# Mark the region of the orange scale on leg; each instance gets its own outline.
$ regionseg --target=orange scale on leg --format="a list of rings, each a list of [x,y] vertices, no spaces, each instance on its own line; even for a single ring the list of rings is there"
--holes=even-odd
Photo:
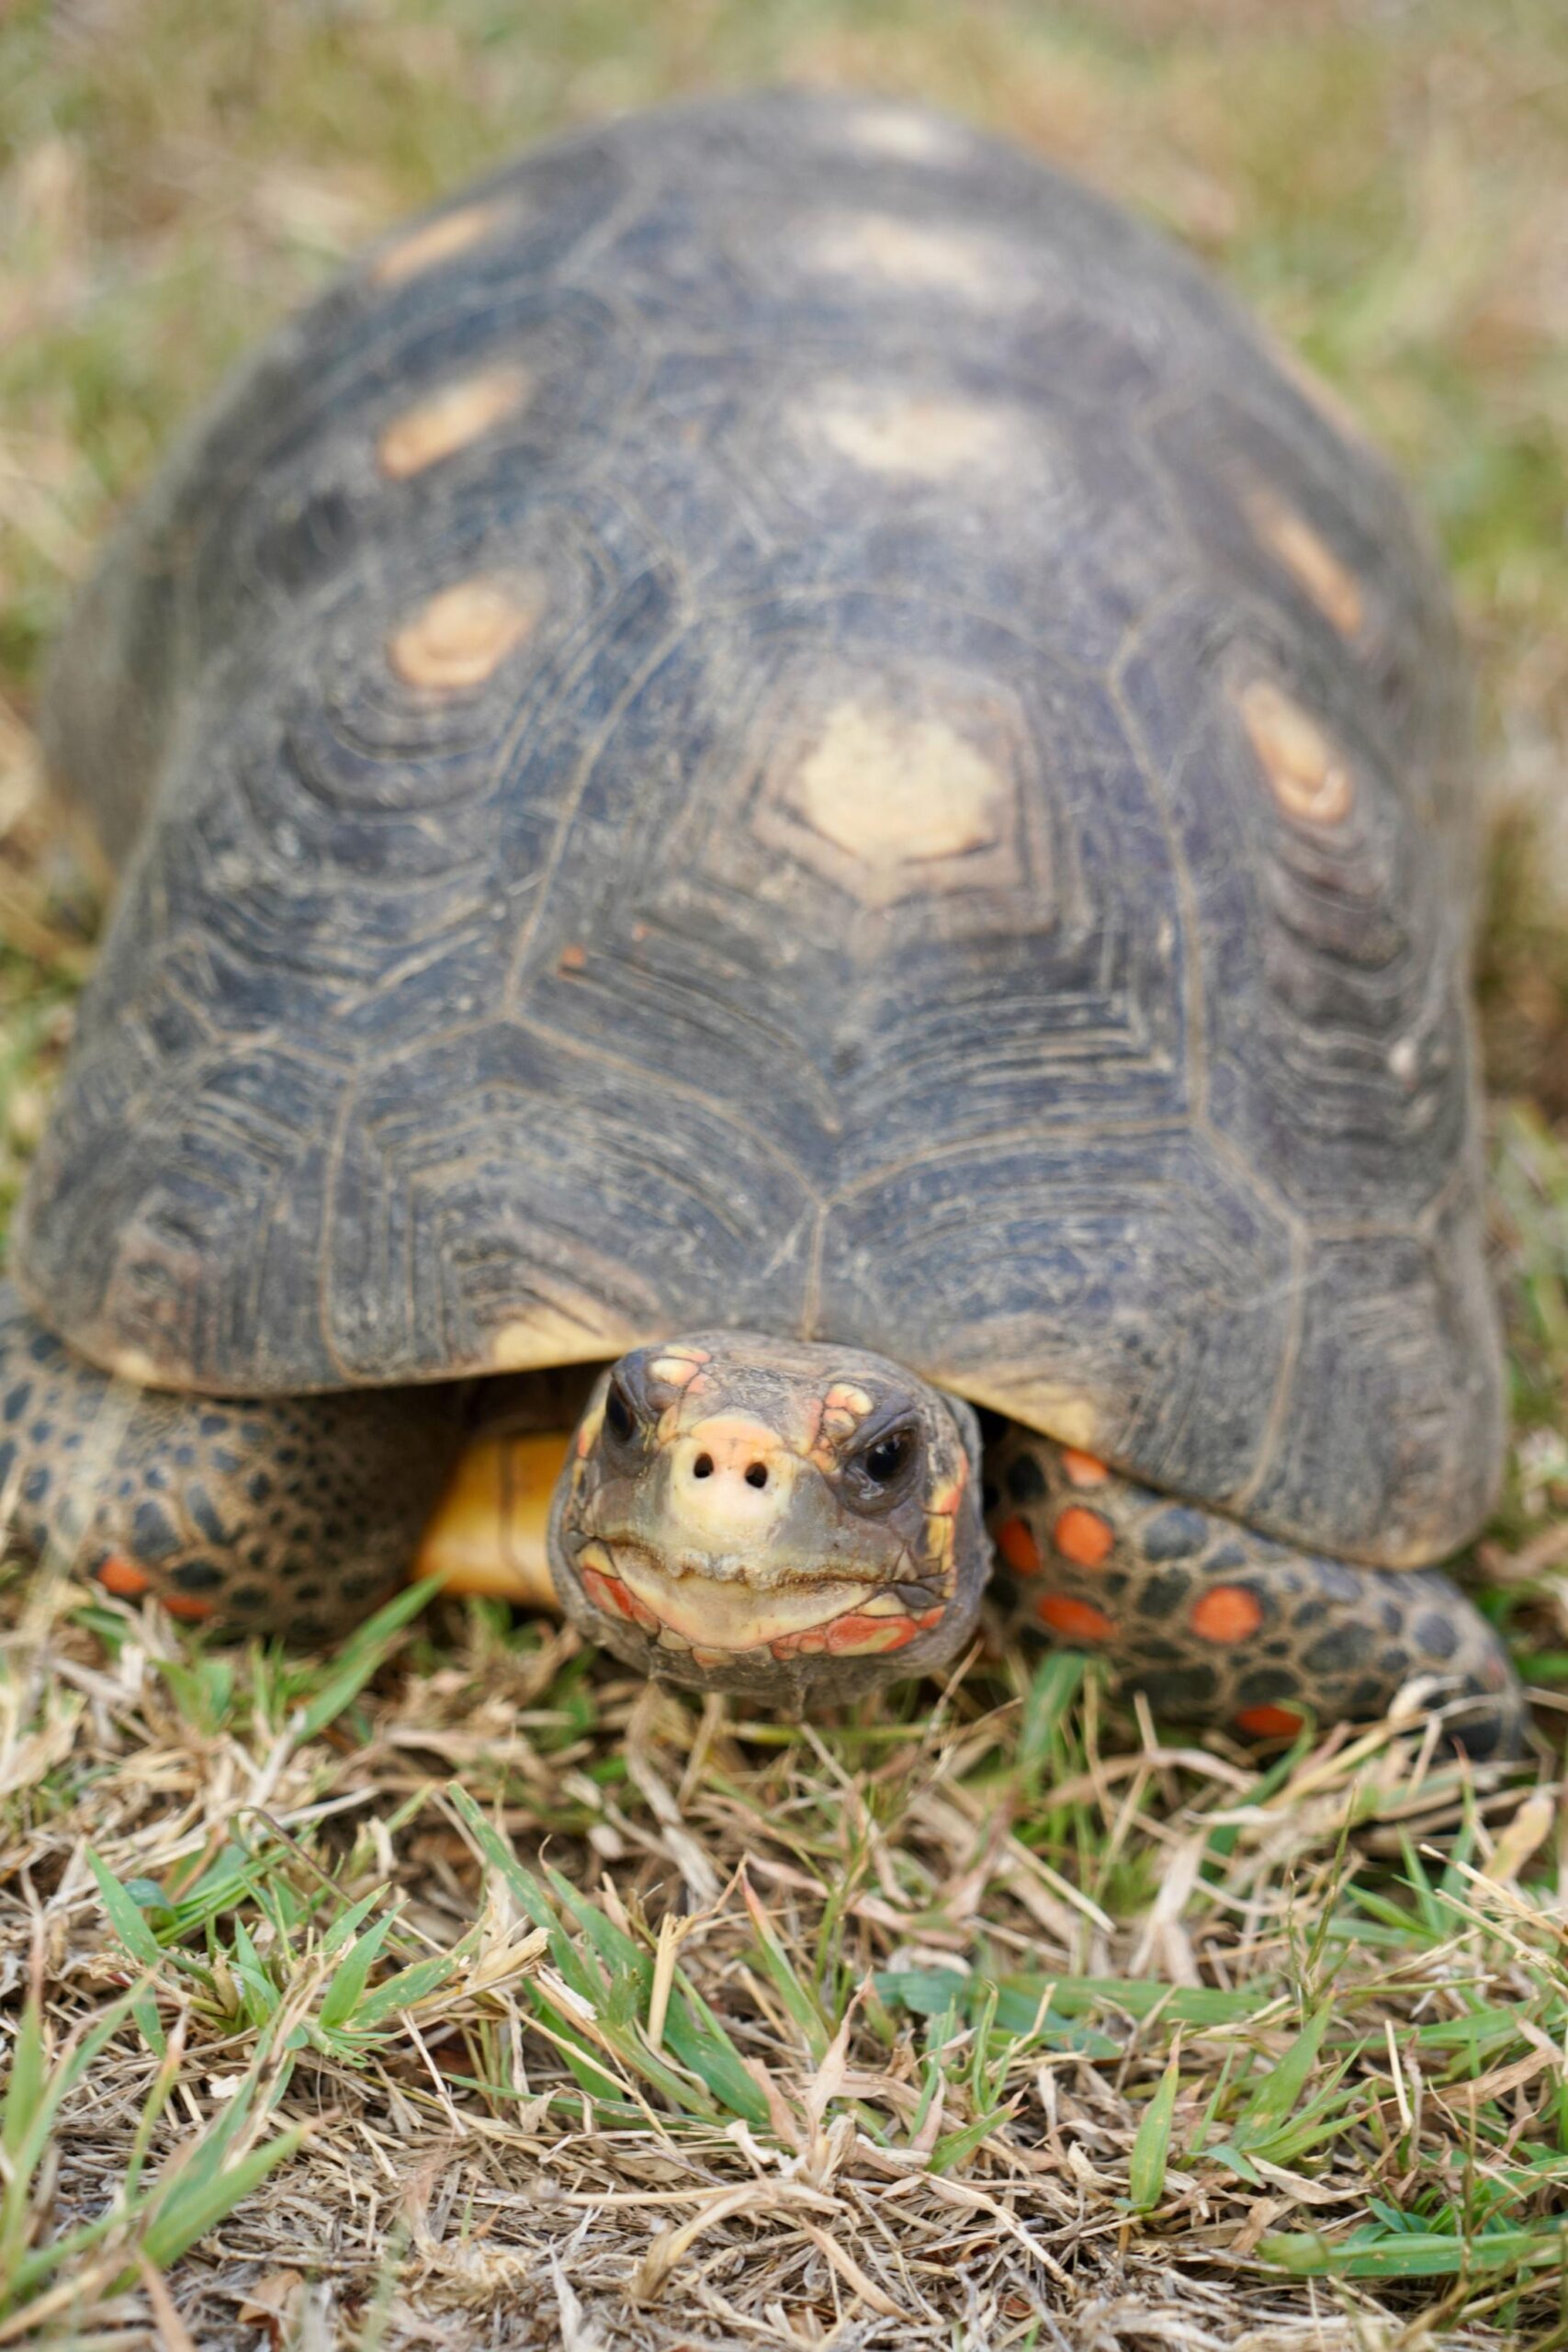
[[[1115,1537],[1111,1523],[1100,1513],[1077,1503],[1069,1506],[1056,1518],[1052,1530],[1052,1542],[1057,1553],[1080,1566],[1094,1568],[1102,1566],[1114,1546]]]
[[[1304,1718],[1294,1710],[1271,1703],[1262,1703],[1243,1710],[1235,1718],[1236,1727],[1249,1736],[1265,1738],[1294,1736],[1303,1728]]]
[[[186,1622],[197,1623],[209,1619],[214,1611],[211,1602],[186,1595],[174,1594],[164,1597],[164,1605],[170,1615]]]
[[[1216,1585],[1201,1595],[1190,1610],[1190,1622],[1193,1631],[1206,1640],[1228,1645],[1244,1642],[1258,1630],[1263,1621],[1263,1607],[1255,1594],[1244,1586]]]
[[[996,1532],[996,1543],[1005,1563],[1016,1574],[1022,1577],[1033,1577],[1041,1573],[1043,1566],[1042,1555],[1032,1531],[1023,1518],[1012,1518],[1001,1523]]]
[[[1114,1639],[1116,1628],[1112,1621],[1100,1610],[1092,1604],[1066,1594],[1047,1594],[1038,1602],[1036,1614],[1045,1625],[1063,1639],[1077,1643],[1102,1644]]]
[[[1063,1447],[1061,1453],[1062,1467],[1070,1483],[1077,1487],[1094,1487],[1105,1484],[1110,1475],[1107,1464],[1095,1456],[1073,1447]]]
[[[96,1570],[97,1579],[107,1590],[118,1597],[128,1599],[140,1597],[148,1590],[150,1581],[146,1574],[132,1562],[118,1555],[109,1555]]]

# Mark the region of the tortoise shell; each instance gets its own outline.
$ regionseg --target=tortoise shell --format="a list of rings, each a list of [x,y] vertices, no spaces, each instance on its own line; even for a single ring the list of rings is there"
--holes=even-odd
[[[87,593],[52,679],[51,750],[129,867],[20,1224],[17,1272],[35,1308],[89,1360],[150,1384],[241,1395],[410,1382],[594,1359],[685,1327],[743,1325],[863,1345],[1134,1473],[1307,1544],[1390,1565],[1432,1556],[1467,1533],[1488,1499],[1500,1447],[1498,1341],[1482,1257],[1473,1067],[1464,988],[1471,850],[1464,697],[1443,587],[1390,473],[1197,268],[1150,231],[1022,154],[923,110],[790,93],[660,111],[547,147],[384,243],[270,343],[175,459]]]

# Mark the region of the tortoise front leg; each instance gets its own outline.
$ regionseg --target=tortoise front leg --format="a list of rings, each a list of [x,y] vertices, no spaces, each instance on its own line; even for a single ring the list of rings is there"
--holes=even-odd
[[[1524,1698],[1500,1638],[1450,1577],[1435,1570],[1376,1570],[1303,1552],[1124,1478],[1094,1458],[1010,1425],[986,1457],[987,1526],[1017,1591],[1020,1620],[1064,1645],[1100,1653],[1161,1712],[1175,1719],[1225,1724],[1250,1736],[1291,1736],[1308,1711],[1319,1723],[1380,1718],[1405,1682],[1429,1676],[1449,1737],[1476,1758],[1516,1753],[1524,1724]]]
[[[460,1444],[459,1393],[450,1386],[232,1402],[142,1390],[88,1367],[29,1314],[9,1285],[0,1284],[0,1521],[34,1555],[51,1554],[127,1598],[152,1589],[175,1615],[317,1640],[343,1632],[404,1580]]]

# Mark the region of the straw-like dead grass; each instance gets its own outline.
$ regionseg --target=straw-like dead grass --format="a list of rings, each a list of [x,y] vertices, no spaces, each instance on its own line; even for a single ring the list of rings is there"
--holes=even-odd
[[[1506,1503],[1472,1569],[1545,1690],[1529,1763],[1472,1775],[1435,1756],[1421,1718],[1269,1758],[1170,1735],[1110,1702],[1076,1661],[983,1648],[949,1688],[898,1691],[851,1719],[796,1728],[646,1692],[552,1627],[403,1603],[329,1659],[227,1650],[17,1566],[0,1589],[0,2343],[186,2346],[990,2346],[1568,2347],[1568,1884],[1560,1772],[1568,1657],[1568,958],[1550,873],[1567,735],[1568,34],[1551,0],[1444,0],[1409,10],[1333,0],[927,9],[901,0],[658,0],[240,5],[240,0],[23,0],[0,25],[0,1209],[35,1139],[89,952],[96,894],[40,799],[29,723],[39,653],[113,510],[237,350],[374,228],[533,131],[697,84],[780,75],[865,81],[955,102],[1130,194],[1213,254],[1396,447],[1447,536],[1481,661],[1493,797],[1536,807],[1498,834],[1482,980],[1494,1078],[1497,1269],[1510,1298],[1518,1438]]]

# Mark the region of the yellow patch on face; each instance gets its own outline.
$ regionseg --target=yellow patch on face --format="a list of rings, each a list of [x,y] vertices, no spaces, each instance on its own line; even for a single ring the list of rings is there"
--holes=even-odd
[[[1307,711],[1270,680],[1258,678],[1242,689],[1238,704],[1251,743],[1280,807],[1288,816],[1317,825],[1337,824],[1349,813],[1355,796],[1350,768]]]
[[[635,1597],[660,1621],[694,1645],[714,1651],[719,1658],[817,1627],[859,1604],[866,1586],[845,1580],[761,1589],[746,1582],[668,1575],[649,1557],[624,1546],[615,1553],[615,1573]]]
[[[710,1360],[702,1351],[671,1351],[653,1360],[649,1366],[649,1376],[662,1384],[684,1390],[695,1380],[703,1365]]]
[[[1000,469],[1020,447],[1020,434],[1014,420],[995,406],[955,399],[919,398],[840,387],[818,397],[807,413],[807,421],[834,450],[865,471],[931,482]]]
[[[1247,514],[1259,538],[1304,588],[1333,625],[1346,637],[1355,636],[1364,617],[1364,602],[1359,582],[1303,515],[1270,490],[1259,484],[1245,500]]]
[[[993,847],[1003,831],[1011,800],[1007,781],[976,745],[937,716],[906,717],[895,709],[846,699],[833,706],[789,793],[793,809],[818,835],[865,865],[884,871]]]
[[[871,1412],[873,1400],[869,1394],[862,1388],[848,1383],[835,1383],[827,1392],[824,1402],[828,1413],[845,1413],[857,1419]]]
[[[502,367],[453,382],[400,415],[385,428],[378,443],[378,461],[383,473],[395,480],[408,479],[470,445],[507,418],[522,412],[532,386],[528,372],[517,367]]]
[[[445,262],[455,259],[490,236],[503,220],[506,208],[497,202],[480,203],[455,209],[420,226],[384,248],[372,266],[372,277],[382,286],[397,286]]]
[[[488,680],[505,659],[531,636],[538,616],[537,602],[513,586],[491,580],[475,579],[461,582],[435,595],[393,635],[387,651],[393,671],[411,686],[439,692],[455,692],[474,688]],[[554,1359],[533,1356],[530,1363],[547,1363]]]

